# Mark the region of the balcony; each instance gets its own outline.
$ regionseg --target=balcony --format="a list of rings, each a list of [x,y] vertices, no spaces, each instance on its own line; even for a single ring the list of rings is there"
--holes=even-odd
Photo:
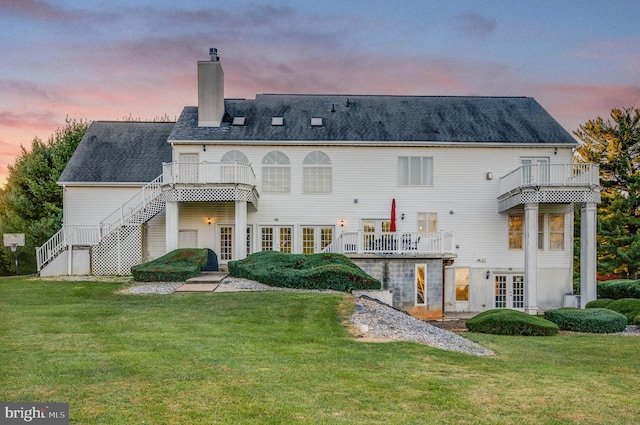
[[[259,195],[256,185],[256,177],[251,165],[234,162],[203,162],[199,163],[185,162],[163,163],[162,185],[166,201],[191,202],[212,202],[248,201],[256,210]]]
[[[385,255],[391,254],[420,256],[425,255],[452,256],[455,251],[453,232],[423,233],[395,232],[361,232],[348,232],[342,233],[329,245],[322,251],[347,255],[362,254]]]
[[[599,202],[600,198],[599,177],[599,168],[596,164],[534,164],[522,166],[500,178],[499,212],[505,211],[518,205],[528,203],[565,203],[588,202]]]

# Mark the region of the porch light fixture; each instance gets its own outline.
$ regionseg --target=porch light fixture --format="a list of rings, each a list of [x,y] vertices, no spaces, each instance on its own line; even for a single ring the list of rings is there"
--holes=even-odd
[[[205,151],[206,153],[206,145],[203,144],[202,147],[204,152]]]
[[[344,227],[344,220],[340,220],[340,226],[343,227]]]
[[[401,220],[404,220],[405,218],[405,214],[403,213],[401,213]]]
[[[554,151],[554,155],[557,155],[558,151],[558,150],[557,146]]]
[[[207,217],[207,224],[210,225],[211,225],[211,218],[209,217]]]
[[[490,278],[490,272],[491,271],[487,270],[485,276],[487,280]]]

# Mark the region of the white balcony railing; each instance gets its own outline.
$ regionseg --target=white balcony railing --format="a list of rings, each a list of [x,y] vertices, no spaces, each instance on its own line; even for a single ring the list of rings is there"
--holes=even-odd
[[[547,186],[552,187],[562,186],[583,187],[588,187],[599,184],[599,169],[598,165],[583,163],[575,164],[538,164],[524,165],[507,174],[500,179],[500,195],[503,195],[519,188],[537,186],[543,187]]]
[[[36,248],[36,259],[38,272],[45,265],[58,255],[63,250],[72,245],[85,245],[90,246],[95,245],[100,241],[99,227],[96,225],[75,225],[71,226],[67,225],[62,227],[59,231],[42,246]]]
[[[348,232],[340,234],[332,243],[322,251],[343,254],[453,254],[455,250],[453,232],[425,233],[391,232],[359,232]]]
[[[163,163],[163,184],[243,184],[255,186],[256,182],[256,177],[251,165],[236,162],[232,163],[212,162],[191,163],[186,162]]]

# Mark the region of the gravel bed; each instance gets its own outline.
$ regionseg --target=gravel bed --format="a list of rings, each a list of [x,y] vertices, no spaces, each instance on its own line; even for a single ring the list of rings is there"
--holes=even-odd
[[[356,300],[356,309],[351,318],[351,323],[367,337],[418,342],[437,348],[480,356],[487,356],[494,355],[493,352],[455,333],[438,328],[423,321],[414,318],[406,313],[373,300],[358,296]]]

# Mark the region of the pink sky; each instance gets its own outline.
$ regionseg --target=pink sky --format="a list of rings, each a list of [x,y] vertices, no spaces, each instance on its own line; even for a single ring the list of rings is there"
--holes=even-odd
[[[229,1],[188,1],[173,5],[150,1],[128,2],[116,0],[89,6],[90,1],[0,0],[0,154],[0,182],[6,177],[7,165],[14,163],[22,145],[28,147],[35,136],[45,140],[69,118],[92,120],[121,120],[127,116],[144,119],[166,116],[174,120],[185,105],[196,105],[196,61],[208,59],[208,47],[217,47],[225,70],[225,97],[253,98],[257,93],[293,93],[532,96],[571,133],[590,118],[607,117],[613,107],[640,107],[640,9],[635,1],[610,1],[602,11],[603,2],[507,1],[467,1],[447,2],[397,1],[392,8],[387,2],[356,0],[348,3],[332,1],[302,5],[292,2],[274,3]]]

